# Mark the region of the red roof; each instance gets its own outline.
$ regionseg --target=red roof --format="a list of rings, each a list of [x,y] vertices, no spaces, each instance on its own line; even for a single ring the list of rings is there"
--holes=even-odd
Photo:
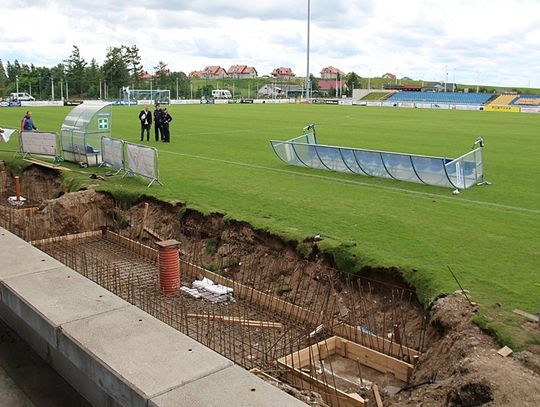
[[[345,72],[344,72],[339,69],[332,66],[328,66],[328,67],[323,68],[320,73],[323,74],[332,74],[334,75],[339,74],[340,76],[344,76],[345,74]]]
[[[229,75],[238,74],[249,74],[253,72],[255,72],[256,74],[256,69],[253,67],[245,65],[232,65],[227,71],[228,76]]]
[[[293,73],[291,68],[285,67],[280,67],[274,69],[271,74],[273,76],[295,76],[295,74]]]
[[[224,69],[219,66],[208,66],[204,68],[203,72],[207,74],[218,75],[222,72],[220,71],[224,71]]]
[[[203,71],[193,71],[189,73],[189,78],[203,78],[204,74]]]
[[[145,71],[141,74],[140,78],[145,80],[153,78],[153,75],[148,72],[149,71]]]

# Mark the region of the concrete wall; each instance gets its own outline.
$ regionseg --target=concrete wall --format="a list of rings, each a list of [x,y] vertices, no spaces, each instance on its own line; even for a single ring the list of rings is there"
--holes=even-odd
[[[79,392],[95,406],[143,406],[160,407],[185,405],[194,406],[299,406],[306,405],[237,366],[227,359],[130,304],[30,245],[4,229],[0,228],[0,252],[2,256],[0,271],[0,317],[14,329],[40,356],[46,360]]]

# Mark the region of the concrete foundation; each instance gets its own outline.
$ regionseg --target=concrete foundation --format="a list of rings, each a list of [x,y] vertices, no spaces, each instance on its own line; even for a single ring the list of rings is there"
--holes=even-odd
[[[207,406],[300,406],[305,404],[236,366],[232,362],[130,304],[60,263],[9,232],[0,228],[0,249],[4,257],[0,275],[0,317],[5,321],[87,399],[95,406],[170,406],[174,405]]]

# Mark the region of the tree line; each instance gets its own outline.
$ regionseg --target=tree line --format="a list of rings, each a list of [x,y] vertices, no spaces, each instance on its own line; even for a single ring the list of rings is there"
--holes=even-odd
[[[0,59],[0,97],[5,97],[16,91],[30,93],[38,100],[50,100],[54,97],[57,101],[62,96],[67,99],[119,98],[124,86],[129,86],[133,89],[172,89],[176,90],[178,84],[178,92],[180,97],[187,97],[190,92],[189,80],[184,72],[172,72],[167,68],[167,64],[161,61],[154,68],[153,78],[149,81],[143,79],[144,70],[141,61],[139,48],[135,45],[129,46],[109,47],[103,64],[99,65],[94,57],[89,63],[82,57],[78,46],[74,45],[72,51],[68,58],[55,66],[51,67],[22,64],[17,60],[4,62]]]
[[[4,62],[0,59],[0,98],[5,97],[16,91],[29,93],[39,100],[82,99],[92,99],[103,98],[114,99],[123,97],[122,93],[123,87],[128,86],[132,89],[166,89],[171,90],[171,97],[188,98],[192,96],[196,98],[211,94],[212,87],[209,83],[192,90],[190,81],[184,71],[174,72],[169,70],[166,63],[161,60],[154,68],[153,77],[149,80],[143,78],[144,72],[139,49],[136,45],[113,47],[108,48],[104,62],[100,66],[94,57],[89,63],[82,57],[78,46],[74,45],[72,51],[68,58],[55,66],[51,67],[22,64],[17,60]],[[360,77],[353,72],[344,77],[350,92],[359,85]],[[313,90],[318,90],[317,79],[311,75]]]

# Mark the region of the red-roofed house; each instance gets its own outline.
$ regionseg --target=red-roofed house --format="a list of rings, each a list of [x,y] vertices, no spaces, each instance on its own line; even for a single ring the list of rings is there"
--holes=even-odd
[[[297,76],[293,73],[291,68],[283,67],[278,67],[280,68],[276,68],[272,71],[271,76],[278,79],[292,79],[290,78]]]
[[[153,78],[153,75],[148,72],[149,71],[145,71],[141,74],[140,79],[145,80],[149,80]]]
[[[202,71],[193,71],[188,74],[189,79],[198,78],[204,78],[204,72]]]
[[[257,77],[257,73],[256,68],[245,65],[232,65],[227,71],[227,75],[232,78],[236,79],[249,78],[255,78]]]
[[[339,69],[332,66],[328,66],[328,67],[323,68],[320,73],[322,79],[331,79],[342,78],[346,75],[345,72],[344,72]]]
[[[203,73],[203,77],[206,79],[223,79],[228,77],[227,73],[222,67],[218,66],[208,66],[204,68]]]
[[[396,79],[396,75],[395,75],[391,73],[385,73],[382,77],[382,78],[387,79],[395,80]]]

